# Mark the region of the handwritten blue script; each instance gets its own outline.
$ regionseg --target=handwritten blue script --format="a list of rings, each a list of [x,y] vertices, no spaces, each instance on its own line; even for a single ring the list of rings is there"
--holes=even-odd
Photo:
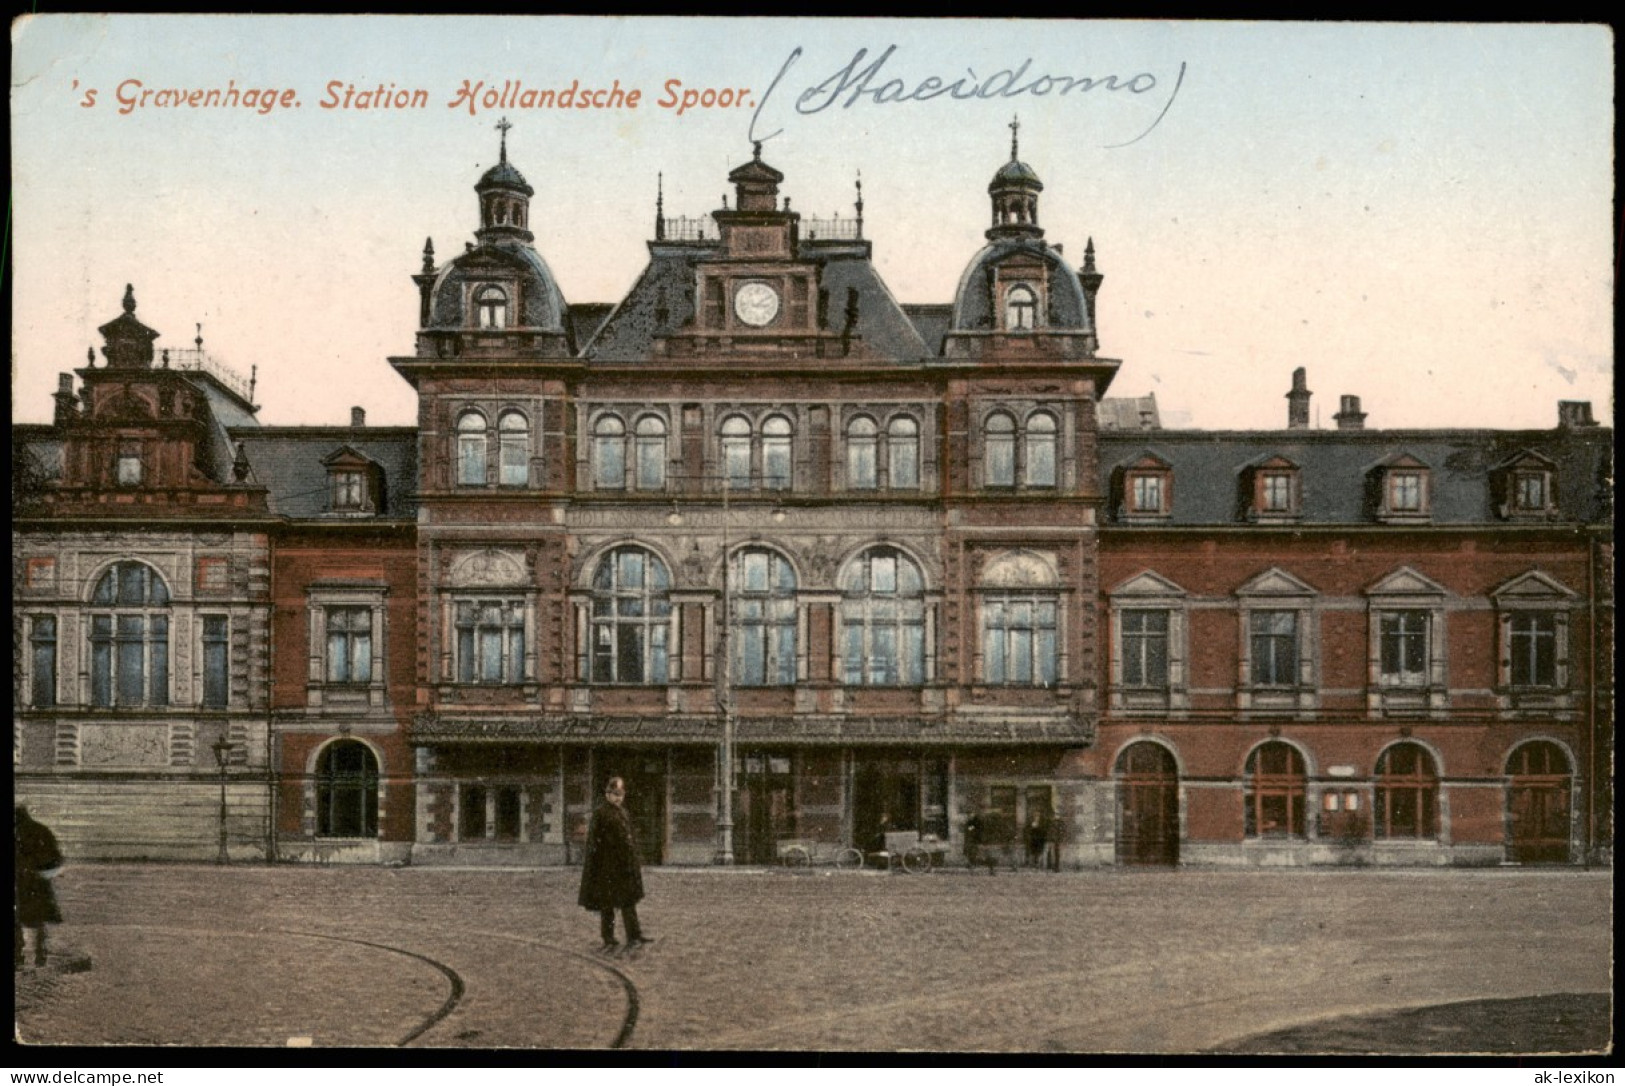
[[[1126,78],[1115,74],[1095,76],[1029,74],[1032,58],[1024,59],[1018,67],[1001,69],[982,79],[970,68],[952,81],[931,74],[914,82],[882,74],[899,47],[891,45],[865,65],[870,51],[861,47],[844,66],[816,84],[808,85],[796,98],[793,106],[799,115],[813,115],[835,107],[845,110],[860,104],[873,105],[928,101],[945,96],[960,100],[1055,96],[1059,97],[1101,89],[1108,92],[1128,92],[1136,96],[1155,92],[1161,83],[1151,72],[1141,72]],[[798,45],[788,56],[766,92],[758,102],[750,124],[749,139],[762,142],[781,134],[782,127],[764,135],[757,135],[757,123],[780,84],[804,52]],[[1131,139],[1107,147],[1124,147],[1141,140],[1159,125],[1177,97],[1186,72],[1186,63],[1182,61],[1168,98],[1151,124]]]

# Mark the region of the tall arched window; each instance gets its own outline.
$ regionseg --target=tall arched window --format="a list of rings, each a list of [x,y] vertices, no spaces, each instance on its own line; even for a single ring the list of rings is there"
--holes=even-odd
[[[1377,761],[1374,801],[1374,833],[1377,838],[1433,838],[1437,836],[1438,775],[1432,756],[1426,749],[1415,743],[1399,743],[1386,749]]]
[[[724,478],[729,489],[748,489],[751,484],[751,424],[745,417],[734,415],[724,420],[721,427],[721,447]]]
[[[530,440],[528,420],[521,412],[514,410],[503,411],[499,419],[498,436],[500,468],[499,483],[504,486],[527,486],[529,481]]]
[[[919,425],[912,417],[899,416],[892,419],[887,427],[888,445],[887,454],[889,487],[893,489],[914,489],[919,487]]]
[[[791,443],[792,427],[790,421],[782,416],[772,416],[765,421],[762,430],[762,467],[763,487],[770,489],[785,489],[791,486],[791,468],[792,460]]]
[[[1054,416],[1044,412],[1036,412],[1027,419],[1025,435],[1025,484],[1030,487],[1054,487],[1057,479],[1056,462],[1057,426]]]
[[[319,756],[316,775],[316,835],[326,837],[374,837],[377,833],[377,818],[379,773],[376,758],[365,744],[355,740],[339,740],[326,747]]]
[[[469,410],[460,415],[457,422],[457,480],[460,485],[484,485],[487,480],[487,422],[484,416],[477,411]]]
[[[626,480],[625,461],[626,427],[621,418],[606,414],[598,418],[593,427],[593,455],[595,488],[600,489],[624,489]]]
[[[1006,328],[1011,331],[1032,330],[1036,324],[1037,300],[1032,288],[1019,284],[1010,288],[1006,295]]]
[[[593,683],[666,683],[671,611],[669,571],[658,557],[641,547],[629,546],[615,549],[600,562],[592,581],[590,668]]]
[[[996,412],[988,416],[984,425],[984,484],[989,487],[1013,487],[1015,483],[1015,419],[1005,412]]]
[[[872,547],[852,561],[841,574],[841,623],[845,682],[849,685],[919,685],[924,682],[924,656],[925,609],[923,579],[917,564],[894,547]]]
[[[1305,809],[1306,777],[1302,755],[1293,747],[1285,742],[1273,741],[1258,746],[1249,756],[1246,763],[1245,832],[1249,838],[1280,837],[1303,837],[1305,832]]]
[[[1517,747],[1509,757],[1506,768],[1508,776],[1507,793],[1508,859],[1520,863],[1568,862],[1571,853],[1573,777],[1570,759],[1561,747],[1549,740],[1534,740]]]
[[[500,287],[493,285],[479,287],[475,295],[475,303],[478,327],[485,329],[499,330],[507,327],[508,301],[506,292]]]
[[[635,485],[638,490],[664,490],[667,459],[667,428],[664,420],[655,415],[645,415],[636,422]]]
[[[878,427],[871,418],[860,416],[850,422],[847,429],[847,489],[859,490],[876,488],[878,484],[877,461]]]
[[[91,596],[90,627],[92,705],[102,708],[127,708],[169,705],[169,618],[170,594],[164,581],[153,569],[137,561],[122,561],[110,568],[98,581]]]
[[[796,678],[796,578],[790,563],[778,553],[754,547],[735,554],[730,575],[734,599],[730,624],[735,644],[735,681],[746,686],[792,684]]]

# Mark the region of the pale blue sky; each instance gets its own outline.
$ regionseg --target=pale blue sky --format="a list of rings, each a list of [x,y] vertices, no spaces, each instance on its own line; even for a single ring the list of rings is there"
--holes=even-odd
[[[200,320],[208,349],[242,372],[257,364],[266,423],[342,423],[355,403],[377,424],[413,421],[413,397],[385,360],[412,351],[419,251],[429,235],[442,258],[458,253],[477,223],[471,185],[496,156],[495,112],[448,108],[463,79],[642,88],[637,111],[511,110],[510,157],[536,189],[530,224],[569,301],[616,301],[644,265],[658,171],[664,171],[667,214],[701,215],[720,206],[728,170],[749,156],[750,109],[675,111],[657,108],[664,83],[747,88],[759,99],[796,46],[803,50],[763,110],[764,157],[787,175],[782,189],[804,215],[848,214],[859,169],[877,267],[901,301],[947,303],[988,222],[986,181],[1008,157],[1011,113],[1021,114],[1021,156],[1045,181],[1040,220],[1075,262],[1092,235],[1106,279],[1098,307],[1103,353],[1124,360],[1112,395],[1155,393],[1165,409],[1205,428],[1281,426],[1290,371],[1303,364],[1326,427],[1341,393],[1361,394],[1372,426],[1551,426],[1559,399],[1590,399],[1604,416],[1612,399],[1612,35],[1601,27],[1220,23],[49,16],[13,23],[14,419],[46,420],[58,372],[77,366],[132,281],[143,318],[171,345],[188,347]],[[896,45],[877,80],[982,80],[1030,59],[1023,83],[1042,75],[1152,77],[1153,90],[861,104],[798,116],[794,99],[867,50],[871,61]],[[293,87],[302,106],[290,111],[119,109],[115,87],[132,78],[152,87]],[[428,109],[361,112],[319,109],[327,81],[427,89]]]

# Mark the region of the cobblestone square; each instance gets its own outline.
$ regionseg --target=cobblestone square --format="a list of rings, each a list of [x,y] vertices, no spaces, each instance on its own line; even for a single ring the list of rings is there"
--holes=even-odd
[[[353,1046],[1134,1053],[1376,1051],[1492,1051],[1592,1051],[1609,1043],[1611,874],[1570,870],[1381,871],[1207,870],[889,874],[874,872],[649,869],[642,918],[658,942],[631,957],[597,953],[596,919],[575,905],[577,870],[111,865],[70,866],[57,883],[67,922],[53,930],[51,963],[17,972],[17,1033],[26,1044]]]

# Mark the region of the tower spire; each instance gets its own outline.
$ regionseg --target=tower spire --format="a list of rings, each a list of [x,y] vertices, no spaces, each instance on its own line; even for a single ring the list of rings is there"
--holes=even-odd
[[[861,169],[858,169],[856,180],[856,212],[857,226],[856,230],[858,239],[863,239],[863,212],[864,206],[861,177]]]
[[[655,223],[655,240],[663,240],[665,235],[663,207],[663,172],[657,172],[657,197]]]
[[[1019,115],[1013,115],[1013,119],[1009,126],[1012,132],[1011,157],[1011,161],[1019,161],[1018,151]]]

